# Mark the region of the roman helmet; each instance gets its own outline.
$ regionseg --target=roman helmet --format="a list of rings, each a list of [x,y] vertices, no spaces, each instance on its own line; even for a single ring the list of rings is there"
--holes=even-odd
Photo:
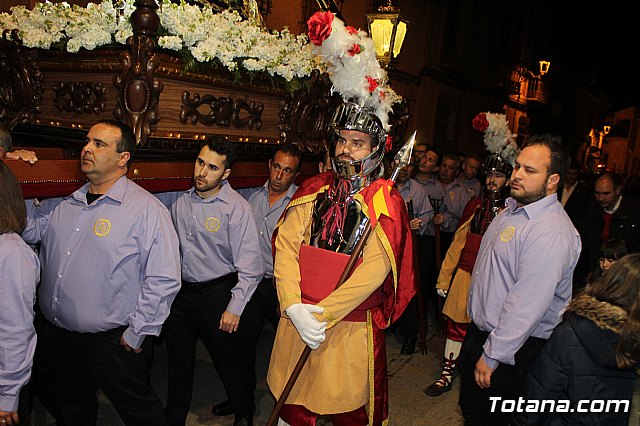
[[[332,153],[331,160],[334,173],[341,179],[350,180],[353,190],[357,191],[382,175],[383,171],[382,161],[385,150],[385,142],[387,134],[379,118],[371,111],[352,102],[343,102],[336,110],[330,124],[336,135],[332,144]],[[372,152],[364,158],[357,160],[337,161],[334,156],[336,143],[341,130],[350,130],[365,133],[372,137]]]
[[[509,162],[504,159],[498,154],[492,154],[487,157],[483,165],[483,169],[485,174],[491,171],[497,172],[505,174],[508,179],[513,171],[513,166]]]

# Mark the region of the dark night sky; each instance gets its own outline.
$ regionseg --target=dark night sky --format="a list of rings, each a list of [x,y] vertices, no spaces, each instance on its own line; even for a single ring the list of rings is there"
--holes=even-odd
[[[632,0],[589,0],[577,2],[556,0],[550,27],[553,35],[547,47],[551,53],[552,61],[568,72],[573,74],[577,80],[594,91],[607,94],[610,100],[610,111],[633,106],[640,106],[640,2]]]

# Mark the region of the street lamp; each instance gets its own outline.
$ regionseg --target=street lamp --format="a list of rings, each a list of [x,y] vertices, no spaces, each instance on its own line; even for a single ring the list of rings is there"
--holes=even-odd
[[[551,63],[550,61],[540,60],[539,63],[539,72],[540,70],[539,76],[541,77],[545,75],[549,70]]]
[[[366,14],[368,24],[369,32],[375,46],[377,59],[381,63],[383,67],[387,67],[390,62],[399,55],[407,30],[409,22],[400,16],[400,9],[393,4],[392,0],[386,0],[372,13]]]

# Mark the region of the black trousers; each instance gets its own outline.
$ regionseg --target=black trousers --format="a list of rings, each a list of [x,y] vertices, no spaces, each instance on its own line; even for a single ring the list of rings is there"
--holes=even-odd
[[[280,316],[279,305],[277,295],[277,291],[275,287],[273,278],[263,278],[254,293],[252,298],[273,326],[276,331]]]
[[[488,337],[489,333],[479,329],[475,324],[471,323],[467,331],[461,350],[459,365],[461,369],[461,386],[459,404],[465,419],[465,425],[508,425],[510,413],[501,413],[499,409],[500,403],[496,403],[496,412],[492,413],[490,397],[498,396],[504,399],[517,400],[521,393],[529,370],[545,343],[545,339],[529,337],[515,355],[515,365],[500,364],[493,373],[491,379],[491,386],[487,389],[482,389],[476,384],[474,376],[475,365],[483,353],[483,346]]]
[[[148,366],[152,356],[153,344],[150,336],[144,340],[141,353],[128,352],[120,345],[120,338],[127,327],[121,327],[109,331],[97,333],[81,333],[69,331],[47,322],[45,329],[51,364],[45,371],[52,372],[57,391],[55,398],[57,424],[79,426],[96,425],[97,407],[96,391],[101,388],[113,404],[125,425],[166,425],[161,402],[152,388]]]
[[[191,404],[195,361],[196,342],[199,337],[204,344],[222,381],[232,406],[236,418],[252,416],[254,404],[254,393],[256,384],[255,361],[256,344],[264,315],[254,300],[249,301],[242,313],[237,331],[230,334],[219,329],[221,315],[226,309],[231,297],[231,289],[237,284],[237,274],[231,274],[207,283],[192,284],[184,283],[172,306],[170,315],[163,327],[163,333],[167,345],[168,359],[168,389],[166,413],[168,424],[173,425],[184,425]]]
[[[438,278],[437,273],[441,265],[436,265],[435,250],[435,237],[429,236],[418,236],[417,240],[421,283],[421,287],[423,298],[425,313],[425,321],[428,321],[429,312],[433,312],[436,320],[440,314],[438,303],[438,298],[435,287]],[[399,332],[401,337],[408,339],[416,339],[419,331],[417,298],[418,297],[414,297],[409,304],[400,319],[399,324]],[[446,232],[441,232],[441,260],[443,260],[450,245],[451,245],[454,233]]]

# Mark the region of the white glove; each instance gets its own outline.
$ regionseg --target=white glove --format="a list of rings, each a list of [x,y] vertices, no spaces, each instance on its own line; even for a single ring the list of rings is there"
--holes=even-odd
[[[325,339],[325,334],[327,323],[318,321],[311,313],[317,313],[319,314],[324,312],[324,308],[315,305],[298,303],[290,306],[285,310],[289,318],[290,318],[305,344],[315,351]]]
[[[441,297],[446,298],[448,293],[448,290],[443,289],[439,288],[437,288],[437,294]]]

